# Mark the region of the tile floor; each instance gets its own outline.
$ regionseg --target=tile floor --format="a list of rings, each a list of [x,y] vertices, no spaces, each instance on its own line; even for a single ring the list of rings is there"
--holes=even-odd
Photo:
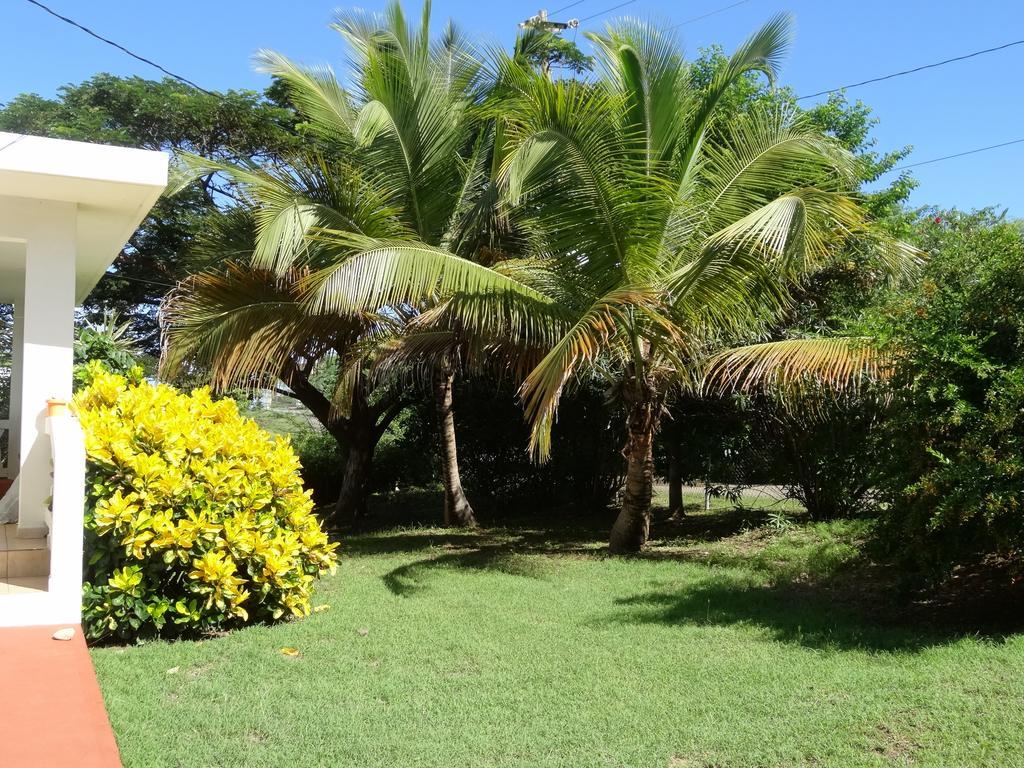
[[[46,539],[29,539],[17,538],[15,524],[0,525],[0,595],[44,591],[47,587],[49,564],[49,552],[46,547]]]

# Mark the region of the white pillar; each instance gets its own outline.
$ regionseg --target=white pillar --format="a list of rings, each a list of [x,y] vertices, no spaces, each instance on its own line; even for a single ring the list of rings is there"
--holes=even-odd
[[[23,340],[20,379],[21,385],[20,430],[19,513],[18,537],[41,537],[47,534],[46,518],[51,488],[49,437],[45,434],[46,402],[48,398],[71,399],[72,385],[76,256],[76,208],[74,204],[47,202],[38,204],[38,211],[28,229],[23,310]]]
[[[13,306],[13,327],[9,405],[9,417],[11,422],[8,434],[8,466],[11,476],[16,476],[20,465],[20,421],[22,397],[21,376],[20,372],[23,368],[23,343],[24,339],[23,328],[24,323],[23,310],[23,298],[19,297]]]

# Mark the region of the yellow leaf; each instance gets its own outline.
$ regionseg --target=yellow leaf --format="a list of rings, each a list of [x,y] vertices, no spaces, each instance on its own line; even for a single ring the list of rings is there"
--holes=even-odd
[[[323,604],[314,607],[313,610],[314,613],[319,613],[324,612],[330,609],[330,604]]]
[[[280,653],[285,656],[290,657],[297,657],[301,654],[298,648],[290,647],[280,647]]]

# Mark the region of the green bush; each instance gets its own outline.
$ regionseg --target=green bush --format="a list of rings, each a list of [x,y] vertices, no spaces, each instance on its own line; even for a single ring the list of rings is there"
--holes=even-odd
[[[308,615],[314,580],[335,567],[335,544],[331,544],[312,511],[311,495],[302,488],[297,457],[286,439],[271,437],[253,422],[241,417],[233,399],[213,400],[206,389],[185,395],[168,386],[142,383],[139,368],[125,376],[113,374],[94,363],[86,366],[86,386],[74,399],[87,440],[86,561],[83,624],[90,639],[164,636],[220,630],[255,622]]]
[[[782,403],[773,398],[762,398],[754,408],[754,438],[770,469],[773,482],[782,485],[785,496],[802,504],[811,520],[824,521],[855,517],[875,511],[873,487],[879,479],[872,444],[875,433],[886,414],[884,397],[873,391],[862,391],[854,395],[835,397],[821,393],[806,393],[801,396],[790,396],[789,403]]]
[[[319,506],[325,506],[333,504],[337,501],[341,486],[343,470],[347,453],[332,435],[323,430],[303,429],[292,434],[292,443],[301,463],[301,473],[304,485],[311,490],[314,502]]]
[[[922,244],[933,253],[923,282],[916,291],[893,298],[876,319],[877,330],[899,361],[893,387],[895,403],[883,429],[877,455],[885,470],[880,490],[888,505],[880,531],[890,548],[927,569],[943,569],[954,563],[980,560],[991,555],[1011,558],[1020,566],[1024,549],[1024,234],[1019,224],[1005,223],[986,212],[971,215],[954,213],[930,217],[922,224]]]

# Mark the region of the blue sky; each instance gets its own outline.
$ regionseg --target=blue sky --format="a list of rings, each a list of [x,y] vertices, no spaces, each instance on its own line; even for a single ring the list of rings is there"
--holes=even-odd
[[[968,4],[946,0],[844,0],[747,0],[740,5],[678,28],[687,52],[718,42],[729,51],[773,13],[785,9],[796,17],[796,40],[781,77],[799,93],[810,93],[1024,38],[1024,5],[1018,0],[979,0]],[[263,87],[266,79],[251,70],[250,57],[258,48],[272,48],[309,63],[340,63],[342,50],[339,37],[326,27],[336,3],[319,0],[177,0],[161,3],[133,0],[45,0],[49,6],[210,89]],[[881,121],[874,133],[882,150],[913,144],[911,163],[1024,137],[1024,111],[1020,75],[1024,68],[1024,45],[848,92],[866,101]],[[161,74],[53,18],[23,0],[5,0],[0,6],[0,29],[6,33],[0,57],[0,102],[27,91],[49,96],[63,83],[78,82],[100,71],[157,77]],[[1024,143],[913,169],[921,184],[911,202],[968,208],[999,204],[1024,217]],[[482,0],[434,0],[434,19],[453,17],[467,30],[489,41],[510,44],[518,22],[543,7],[529,1],[495,3]],[[690,2],[636,0],[625,7],[581,24],[581,30],[592,29],[621,13],[675,24],[731,4],[734,0],[694,0]],[[584,0],[560,17],[596,15],[624,0]],[[379,10],[384,0],[350,4]],[[547,6],[552,10],[572,0],[562,0]],[[418,14],[418,0],[405,3]]]

